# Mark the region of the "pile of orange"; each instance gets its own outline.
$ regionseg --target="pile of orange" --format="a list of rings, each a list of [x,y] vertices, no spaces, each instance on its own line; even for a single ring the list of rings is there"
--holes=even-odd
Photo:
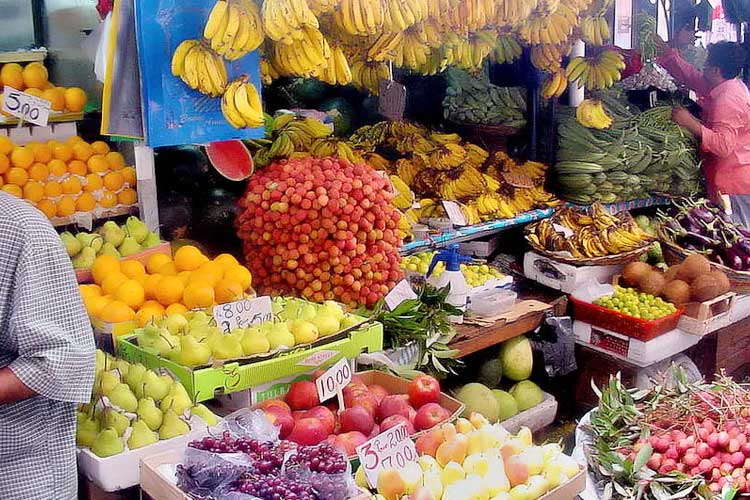
[[[130,206],[137,203],[135,168],[126,165],[122,154],[111,150],[106,142],[96,141],[89,144],[76,135],[63,142],[53,140],[45,143],[33,142],[23,145],[14,144],[8,137],[0,136],[0,189],[20,198],[26,199],[49,217],[66,217],[78,212],[90,212],[96,209],[112,208],[119,205]]]
[[[83,89],[76,87],[58,87],[50,82],[47,68],[40,62],[32,62],[23,67],[16,63],[6,63],[0,69],[0,90],[4,86],[8,86],[46,100],[50,101],[51,110],[59,112],[82,112],[87,101],[87,95]],[[2,94],[0,94],[0,110],[2,107]]]
[[[97,257],[91,269],[94,284],[80,285],[81,294],[88,313],[93,318],[112,323],[136,320],[141,327],[152,319],[175,313],[180,313],[241,299],[249,291],[252,284],[252,276],[249,270],[243,266],[230,254],[221,254],[211,260],[196,247],[188,245],[178,249],[171,258],[168,254],[153,254],[144,265],[136,260],[120,260],[109,255],[101,255]]]

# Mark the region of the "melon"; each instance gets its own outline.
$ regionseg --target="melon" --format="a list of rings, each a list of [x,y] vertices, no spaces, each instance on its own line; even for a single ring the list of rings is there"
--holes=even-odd
[[[217,171],[224,177],[233,181],[240,181],[248,178],[254,172],[254,165],[252,157],[244,143],[239,140],[229,140],[212,142],[205,146],[205,150],[210,162]]]
[[[533,366],[533,354],[530,342],[525,336],[520,336],[509,340],[501,344],[499,358],[502,363],[502,371],[505,377],[511,380],[516,381],[527,379],[531,374]]]
[[[543,391],[534,382],[527,380],[519,382],[510,389],[510,393],[516,401],[519,411],[523,411],[535,407],[543,401],[544,397]]]
[[[499,405],[498,422],[502,422],[514,416],[518,413],[518,405],[514,397],[509,393],[503,390],[496,389],[491,391]]]
[[[500,409],[497,401],[491,390],[482,384],[476,383],[469,383],[459,389],[455,397],[465,405],[464,415],[469,416],[475,412],[481,414],[491,422],[497,422]]]
[[[493,358],[486,361],[481,366],[477,381],[493,389],[499,386],[502,376],[502,363],[500,359],[494,356]]]

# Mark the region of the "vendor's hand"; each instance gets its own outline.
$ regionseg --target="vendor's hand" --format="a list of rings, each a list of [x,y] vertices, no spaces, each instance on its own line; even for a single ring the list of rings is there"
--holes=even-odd
[[[679,125],[688,128],[688,126],[694,122],[694,117],[688,110],[681,106],[673,107],[671,116],[673,121]]]

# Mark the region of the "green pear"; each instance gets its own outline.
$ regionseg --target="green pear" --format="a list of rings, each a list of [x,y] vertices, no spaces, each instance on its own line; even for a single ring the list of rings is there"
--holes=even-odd
[[[140,245],[146,238],[148,236],[149,230],[146,224],[133,215],[126,220],[125,227],[128,236],[132,238]]]
[[[292,320],[290,330],[294,337],[296,344],[304,344],[313,342],[319,338],[319,332],[317,328],[312,322],[299,319],[297,320]]]
[[[200,326],[207,326],[211,324],[212,318],[207,314],[203,311],[197,311],[190,313],[188,320],[190,329]]]
[[[125,232],[116,222],[112,221],[108,221],[99,229],[99,233],[103,239],[105,243],[109,243],[114,247],[118,247],[123,241],[125,237]]]
[[[121,258],[122,257],[120,253],[114,245],[106,241],[99,252],[99,255],[110,255],[117,258]]]
[[[69,257],[74,257],[80,252],[83,247],[82,243],[71,233],[67,231],[64,232],[59,235]]]
[[[136,412],[140,421],[145,422],[151,430],[155,431],[161,426],[163,418],[163,412],[156,406],[155,401],[151,398],[146,397],[138,401],[138,407]]]
[[[310,321],[317,327],[321,337],[332,335],[340,330],[340,324],[338,319],[331,313],[325,310],[321,310],[316,317]]]
[[[101,427],[98,419],[87,415],[85,419],[78,423],[76,429],[76,445],[90,448],[94,443]]]
[[[286,322],[281,322],[279,323],[273,323],[271,328],[268,329],[266,336],[269,342],[271,349],[276,349],[283,346],[286,347],[293,347],[296,343],[294,335],[290,331]]]
[[[313,304],[305,304],[300,307],[297,315],[295,319],[301,319],[307,321],[309,321],[316,317],[318,311]]]
[[[126,376],[125,376],[124,380],[131,389],[142,385],[143,378],[147,372],[147,368],[141,364],[134,364],[130,366],[130,367]]]
[[[114,428],[117,432],[119,436],[122,436],[130,425],[130,420],[124,415],[111,408],[106,408],[100,417],[101,419],[101,428]]]
[[[76,424],[77,426],[85,421],[88,417],[88,413],[80,409],[76,411]]]
[[[117,358],[115,362],[115,368],[120,372],[120,377],[124,380],[128,373],[129,369],[131,365],[127,360]]]
[[[355,316],[350,314],[346,314],[340,323],[340,329],[343,330],[354,326],[358,324],[362,321]]]
[[[150,248],[155,247],[161,244],[161,240],[158,234],[153,232],[149,232],[145,239],[141,242],[142,248]]]
[[[174,410],[170,409],[165,412],[162,425],[159,430],[159,438],[162,440],[171,439],[171,438],[186,434],[191,431],[188,424],[178,416]]]
[[[224,335],[215,341],[212,346],[212,354],[215,359],[235,359],[243,356],[243,350],[241,344],[234,335]]]
[[[279,318],[286,320],[295,319],[298,317],[300,309],[302,305],[299,301],[290,300],[283,304],[282,309],[279,314]]]
[[[125,237],[121,245],[117,249],[122,257],[127,257],[137,253],[141,251],[142,249],[140,245],[135,238],[129,236]]]
[[[210,337],[214,335],[220,334],[220,332],[209,326],[205,325],[206,326],[201,326],[191,327],[188,331],[186,336],[192,337],[200,342],[206,341]]]
[[[100,376],[97,384],[96,385],[96,393],[107,396],[121,383],[120,377],[118,376],[117,372],[111,370],[109,371],[103,371]]]
[[[76,256],[72,258],[72,262],[74,269],[90,269],[93,265],[96,259],[96,251],[91,247],[86,246],[82,248],[82,250]]]
[[[151,398],[157,401],[163,399],[168,394],[173,381],[168,375],[160,376],[152,371],[148,371],[143,379],[144,388],[143,393],[144,397]]]
[[[199,417],[210,427],[215,425],[219,423],[219,418],[204,405],[202,404],[197,404],[191,408],[191,414]]]
[[[123,410],[131,413],[136,411],[138,402],[136,397],[127,384],[120,383],[112,390],[108,396],[111,403]]]
[[[124,452],[124,445],[117,432],[114,428],[104,428],[97,436],[91,447],[91,451],[99,457],[103,458],[115,455]]]
[[[178,363],[184,366],[193,367],[207,364],[212,354],[211,349],[207,344],[199,342],[193,337],[189,335],[186,335],[180,338],[180,343],[181,351]]]
[[[191,399],[183,385],[180,383],[175,381],[171,387],[167,396],[161,400],[160,409],[165,412],[171,409],[180,415],[182,413],[192,405]]]
[[[106,369],[106,355],[102,350],[97,349],[95,355],[95,361],[96,371],[98,372],[102,371]]]
[[[340,322],[344,318],[345,314],[343,309],[341,305],[336,302],[332,300],[326,300],[321,308],[326,310],[326,311],[331,313]]]
[[[248,356],[258,354],[266,353],[270,351],[270,343],[266,337],[256,328],[248,328],[241,340],[241,345],[244,355]]]
[[[127,442],[129,449],[134,450],[155,443],[159,441],[159,434],[150,429],[146,423],[140,420],[134,422],[130,436]]]
[[[97,234],[93,233],[79,233],[75,236],[79,241],[83,247],[91,247],[95,253],[99,251],[103,244],[103,240],[101,236]]]
[[[175,313],[169,315],[162,321],[161,326],[166,328],[171,335],[177,335],[187,330],[189,326],[189,323],[186,317],[181,314]]]
[[[178,344],[168,353],[166,357],[171,361],[178,364],[180,363],[181,355],[181,346]]]

